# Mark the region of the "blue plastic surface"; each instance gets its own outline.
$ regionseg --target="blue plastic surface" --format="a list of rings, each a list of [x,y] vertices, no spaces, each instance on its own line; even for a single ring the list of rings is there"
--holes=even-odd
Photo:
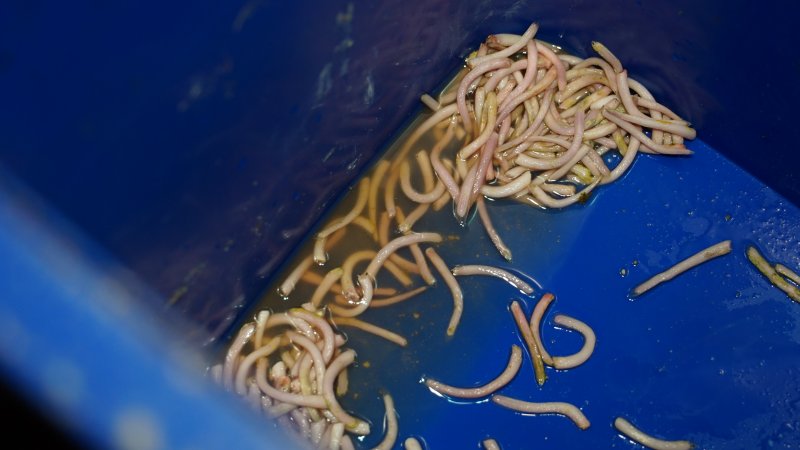
[[[701,142],[691,142],[692,157],[640,156],[623,180],[598,188],[590,202],[558,211],[544,211],[511,202],[494,202],[488,205],[495,225],[513,253],[513,262],[504,261],[475,217],[465,230],[458,226],[448,210],[428,214],[413,227],[418,231],[435,231],[458,238],[435,246],[449,266],[490,263],[528,277],[535,293],[528,297],[501,280],[488,277],[463,277],[459,281],[464,293],[464,312],[454,337],[445,336],[452,309],[451,291],[441,283],[412,299],[386,308],[371,308],[358,317],[407,337],[407,348],[347,327],[341,328],[358,354],[358,367],[350,372],[350,395],[342,402],[380,430],[384,412],[380,392],[392,393],[399,416],[400,436],[416,436],[428,443],[426,448],[473,448],[486,437],[496,438],[506,449],[635,448],[611,427],[616,416],[625,417],[646,431],[664,439],[689,439],[702,449],[794,448],[800,445],[800,372],[800,306],[766,280],[745,257],[746,247],[754,245],[771,261],[800,269],[800,210]],[[557,297],[545,317],[542,336],[551,355],[574,354],[582,344],[580,336],[555,325],[552,318],[563,313],[587,323],[597,334],[596,349],[586,364],[566,371],[548,370],[548,381],[539,389],[526,350],[521,371],[499,394],[536,402],[565,401],[579,406],[593,425],[581,432],[570,420],[556,415],[531,417],[510,412],[484,398],[473,400],[448,400],[429,391],[422,381],[427,376],[455,386],[478,387],[495,378],[505,368],[512,343],[524,347],[508,308],[512,300],[520,300],[527,315],[545,291]],[[701,265],[633,299],[630,294],[635,286],[686,258],[722,240],[731,240],[733,252]],[[288,304],[269,291],[266,306],[284,308],[302,303],[307,297],[291,294]],[[383,437],[378,431],[364,440],[364,448],[373,448]],[[377,279],[380,286],[404,289],[389,276]],[[249,311],[242,319],[249,322],[256,312]]]
[[[236,448],[241,449],[290,448],[293,444],[270,423],[254,414],[205,377],[205,356],[182,338],[185,333],[183,321],[168,314],[155,318],[145,302],[157,298],[100,249],[87,241],[56,213],[44,207],[23,188],[12,183],[8,174],[0,178],[0,273],[4,274],[0,288],[0,363],[4,379],[39,408],[81,448],[158,449],[194,448],[199,449]],[[18,430],[6,430],[9,436],[24,439]],[[27,434],[35,424],[23,424]],[[52,225],[59,225],[60,233],[53,232]]]
[[[704,449],[796,448],[800,443],[800,305],[773,286],[746,260],[745,249],[754,244],[769,260],[800,268],[800,210],[697,140],[688,146],[697,152],[687,159],[642,155],[623,179],[599,189],[590,203],[559,211],[543,211],[508,202],[488,205],[494,221],[514,256],[511,264],[503,260],[476,221],[457,240],[436,246],[449,265],[481,263],[501,266],[534,279],[535,293],[527,297],[501,280],[484,277],[465,277],[459,281],[464,291],[464,313],[454,338],[444,336],[453,306],[446,286],[436,286],[418,297],[388,308],[371,309],[359,317],[408,337],[409,345],[404,348],[345,327],[362,366],[350,372],[351,390],[359,393],[358,399],[347,398],[348,405],[380,427],[384,409],[378,392],[385,390],[394,395],[402,436],[416,436],[427,442],[429,448],[474,448],[483,438],[495,437],[505,450],[531,448],[543,449],[636,448],[611,427],[616,416],[624,416],[642,429],[664,439],[688,439]],[[485,399],[449,401],[431,393],[421,380],[430,377],[455,386],[480,386],[495,378],[505,368],[512,343],[524,347],[508,309],[511,300],[519,299],[528,315],[543,292],[552,292],[556,298],[544,319],[543,338],[551,355],[570,355],[582,346],[581,337],[552,323],[556,314],[565,314],[586,322],[597,334],[596,350],[586,364],[566,371],[548,370],[548,381],[539,389],[526,351],[519,374],[500,394],[535,402],[564,400],[580,407],[593,425],[581,432],[569,419],[553,415],[530,417],[508,411]],[[628,296],[636,285],[705,248],[730,238],[733,252],[703,264],[633,300]],[[366,439],[366,449],[380,442],[380,434]],[[414,229],[430,230],[425,217]],[[456,224],[442,231],[446,234],[459,233]]]
[[[541,22],[540,36],[578,54],[587,54],[591,40],[604,41],[658,98],[695,124],[706,141],[796,203],[800,197],[796,170],[800,156],[784,143],[785,129],[800,98],[800,54],[792,35],[798,5],[770,2],[665,1],[615,0],[452,2],[241,1],[232,3],[123,1],[110,3],[8,0],[0,8],[0,160],[165,297],[184,293],[174,308],[203,327],[210,340],[224,332],[244,304],[265,286],[268,278],[345,186],[375,157],[417,107],[419,94],[434,88],[461,63],[458,59],[490,33],[522,30],[532,21]],[[754,58],[770,69],[759,72],[743,62]]]
[[[7,0],[0,5],[0,164],[43,197],[45,201],[151,288],[190,324],[189,338],[200,346],[223,335],[326,209],[398,132],[417,106],[419,93],[435,89],[459,64],[459,58],[490,32],[521,31],[532,19],[542,24],[540,36],[582,56],[592,40],[604,41],[657,97],[694,123],[704,140],[795,204],[800,200],[799,155],[786,140],[800,95],[800,50],[793,42],[798,6],[779,2],[649,1],[645,0],[444,2],[271,2],[252,0],[229,3],[198,1],[165,4],[147,1],[73,2]],[[43,306],[70,298],[71,289],[39,259],[26,259],[30,276],[53,281],[51,290],[40,292]],[[768,233],[784,212],[766,211],[735,224]],[[718,202],[755,202],[753,195],[736,196],[743,186],[730,183]],[[42,236],[65,236],[61,223],[39,218]],[[4,263],[19,268],[27,256],[19,246],[4,252]],[[5,359],[13,380],[28,379],[27,365]],[[792,388],[788,367],[772,371],[776,388]],[[793,249],[763,242],[773,257],[796,255],[796,240]],[[7,290],[10,308],[24,308],[23,291]],[[703,334],[714,350],[726,346],[728,335]],[[98,337],[76,325],[68,329],[88,344]],[[14,243],[20,227],[2,227],[3,242]],[[14,223],[21,212],[5,203],[4,223]],[[665,193],[666,213],[678,211],[672,195]],[[601,253],[615,248],[612,241],[594,248]],[[5,198],[14,199],[18,193],[3,184]],[[15,278],[5,271],[2,284],[10,287]],[[711,360],[697,359],[699,368],[714,366]],[[613,223],[629,224],[631,211]],[[795,415],[797,406],[776,402]],[[570,297],[570,291],[557,293],[561,303]],[[720,328],[738,333],[738,329],[725,322]],[[90,266],[85,276],[102,276]],[[777,331],[787,324],[766,323]],[[765,429],[747,422],[743,428]],[[778,433],[794,435],[795,427]]]

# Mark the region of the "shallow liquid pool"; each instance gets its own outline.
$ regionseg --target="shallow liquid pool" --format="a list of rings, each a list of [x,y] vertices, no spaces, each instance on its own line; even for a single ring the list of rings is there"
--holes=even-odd
[[[635,448],[611,426],[615,417],[623,415],[644,431],[665,439],[690,439],[701,448],[788,448],[800,444],[800,306],[768,282],[745,258],[746,247],[755,243],[768,260],[800,268],[800,211],[699,140],[687,144],[696,153],[690,157],[640,155],[624,178],[596,190],[590,202],[555,211],[544,211],[507,200],[487,204],[494,223],[514,255],[510,263],[501,258],[475,217],[464,229],[457,225],[448,207],[425,217],[413,229],[459,236],[437,245],[437,251],[450,266],[475,263],[498,265],[529,277],[537,288],[528,298],[501,280],[487,277],[459,277],[465,298],[464,313],[455,336],[444,335],[453,305],[449,291],[442,282],[413,299],[386,308],[372,309],[358,317],[404,335],[410,343],[404,348],[353,328],[341,328],[358,354],[358,364],[350,370],[350,392],[341,402],[347,409],[371,421],[374,431],[360,443],[366,449],[381,441],[384,409],[380,393],[388,390],[395,399],[400,431],[396,448],[410,435],[425,441],[427,449],[476,448],[481,440],[493,436],[506,450],[528,448]],[[487,401],[452,401],[432,393],[420,380],[427,375],[449,384],[466,387],[482,385],[496,377],[506,366],[512,343],[524,347],[508,309],[511,300],[520,299],[527,314],[544,291],[557,296],[544,319],[542,337],[552,355],[575,353],[583,342],[578,333],[556,328],[551,319],[561,312],[590,324],[597,336],[596,350],[586,364],[564,372],[547,368],[548,380],[541,388],[536,383],[527,350],[518,376],[498,393],[530,401],[566,401],[579,406],[592,424],[582,432],[567,418],[554,415],[525,416]],[[705,247],[731,238],[733,252],[701,265],[632,301],[628,295],[634,286]],[[276,310],[303,302],[302,286],[287,300],[279,299],[274,286],[248,318],[265,305]],[[355,195],[348,195],[340,204],[346,210]],[[297,255],[308,255],[308,244]],[[285,273],[297,263],[288,262]],[[417,277],[414,286],[425,284]]]

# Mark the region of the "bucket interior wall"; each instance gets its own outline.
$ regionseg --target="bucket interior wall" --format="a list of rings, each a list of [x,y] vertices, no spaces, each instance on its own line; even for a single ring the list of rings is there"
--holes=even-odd
[[[702,139],[796,204],[800,195],[797,173],[798,154],[784,139],[799,95],[797,82],[800,53],[791,40],[793,6],[735,1],[723,7],[712,1],[597,1],[267,2],[250,0],[243,2],[178,2],[167,5],[150,2],[6,2],[0,20],[0,92],[5,106],[0,111],[0,162],[159,292],[172,308],[201,328],[204,341],[224,334],[242,306],[259,291],[323,212],[387,144],[419,106],[418,95],[434,89],[461,64],[463,56],[490,32],[521,32],[532,20],[541,23],[539,36],[583,57],[589,53],[591,40],[603,41],[660,100],[693,123]]]

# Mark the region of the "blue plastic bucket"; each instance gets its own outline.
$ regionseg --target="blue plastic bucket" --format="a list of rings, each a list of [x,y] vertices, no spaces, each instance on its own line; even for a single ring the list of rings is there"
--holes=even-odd
[[[196,447],[282,447],[282,435],[241,410],[235,402],[205,386],[197,358],[173,356],[202,351],[225,337],[324,213],[419,111],[418,95],[438,88],[486,34],[523,31],[532,20],[540,23],[540,37],[582,57],[590,53],[591,40],[603,41],[656,97],[692,122],[699,133],[697,164],[689,170],[670,161],[644,174],[667,178],[659,198],[703,188],[704,183],[671,177],[683,170],[700,177],[723,163],[722,194],[671,200],[669,221],[682,227],[658,229],[680,242],[681,233],[711,232],[684,215],[701,206],[714,217],[741,211],[735,234],[769,247],[773,254],[797,263],[796,204],[800,203],[799,158],[789,139],[794,106],[800,99],[800,51],[792,44],[797,6],[772,3],[692,1],[448,2],[181,2],[168,5],[152,2],[11,2],[0,5],[0,246],[2,253],[0,360],[8,383],[80,441],[100,446],[125,446],[125,436],[144,434],[165,448]],[[732,413],[692,430],[716,436],[706,442],[720,448],[741,443],[797,445],[800,440],[795,384],[798,345],[790,322],[800,316],[794,304],[765,303],[743,305],[738,315],[713,325],[747,335],[749,320],[764,320],[766,346],[787,342],[772,354],[782,356],[752,377],[767,394],[753,394],[761,415],[733,414],[734,409],[754,406],[747,395],[718,407]],[[729,349],[729,335],[702,332],[703,323],[690,323],[697,334],[670,328],[665,335],[713,341],[705,358],[685,360],[698,370],[723,370],[713,349],[758,365],[755,349]],[[630,372],[646,380],[657,363],[639,365],[629,360]],[[743,437],[722,425],[725,420],[741,428],[771,430]],[[618,218],[576,211],[570,214],[613,225]],[[613,446],[613,432],[607,440],[594,439],[574,445]],[[682,390],[675,398],[697,396],[703,384]],[[664,243],[636,235],[643,248]],[[598,253],[616,244],[584,243]],[[610,330],[610,339],[625,339],[625,335]],[[597,376],[618,370],[599,367]],[[585,295],[563,288],[560,295]],[[636,169],[626,183],[636,184]],[[649,223],[641,216],[628,223]]]

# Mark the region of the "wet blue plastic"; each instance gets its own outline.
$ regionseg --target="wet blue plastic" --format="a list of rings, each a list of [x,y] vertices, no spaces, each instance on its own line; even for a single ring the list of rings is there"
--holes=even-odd
[[[541,24],[541,37],[580,55],[587,54],[591,40],[599,40],[615,51],[632,74],[668,105],[693,122],[706,142],[796,204],[800,198],[797,168],[800,156],[787,141],[799,96],[800,52],[793,39],[798,6],[778,2],[646,1],[343,2],[147,2],[72,2],[7,0],[0,7],[0,163],[99,246],[160,295],[159,302],[178,297],[171,310],[190,323],[190,337],[198,346],[221,336],[327,208],[384,147],[418,107],[418,94],[434,89],[459,63],[459,58],[490,32],[521,32],[532,19]],[[719,201],[754,201],[753,196],[737,197],[745,181],[733,175]],[[72,240],[73,234],[58,221],[39,219],[45,233]],[[747,217],[741,227],[770,231],[764,224],[779,212]],[[58,279],[47,267],[46,257],[28,266],[30,274]],[[68,287],[41,297],[42,307],[70,297]],[[776,387],[790,388],[789,368],[773,371]],[[26,304],[19,291],[4,290],[9,306]],[[9,202],[2,212],[11,220],[23,213]],[[14,242],[18,229],[4,226],[3,237]],[[736,419],[733,405],[727,404],[725,419]],[[773,247],[774,257],[798,254]],[[4,253],[12,267],[21,253]],[[726,343],[705,333],[715,349]],[[699,357],[696,364],[703,369],[716,365]],[[615,250],[613,241],[598,247],[597,252]],[[796,405],[784,404],[785,411],[797,417]],[[19,191],[3,185],[5,195],[16,197]],[[560,302],[571,296],[559,285]],[[647,229],[633,236],[639,240],[650,235]],[[795,426],[782,434],[796,437]],[[727,321],[722,329],[738,333]],[[113,364],[113,359],[100,359],[97,364]],[[664,331],[677,336],[685,330]]]
[[[614,418],[621,415],[648,432],[665,439],[689,439],[703,449],[793,448],[800,445],[800,306],[770,284],[745,258],[746,247],[754,244],[769,259],[800,267],[800,211],[699,141],[689,145],[696,153],[690,158],[641,156],[625,178],[600,190],[591,203],[560,211],[541,211],[511,203],[489,204],[489,210],[513,254],[513,263],[503,261],[477,222],[456,242],[439,244],[438,251],[450,265],[481,263],[497,265],[526,274],[539,285],[529,298],[502,281],[484,277],[461,278],[465,297],[463,318],[453,339],[444,337],[452,306],[446,286],[436,286],[414,300],[386,309],[371,309],[360,317],[409,337],[406,350],[345,327],[360,360],[371,364],[351,372],[351,385],[361,398],[349,404],[379,425],[383,414],[379,388],[395,393],[401,434],[422,437],[430,448],[473,448],[485,437],[495,437],[506,449],[635,448],[612,429]],[[543,338],[551,355],[570,355],[581,348],[581,336],[554,325],[553,317],[562,313],[588,323],[598,336],[594,354],[584,365],[565,371],[548,370],[548,381],[538,389],[527,350],[519,374],[500,394],[535,402],[566,401],[579,406],[592,424],[583,432],[563,416],[526,417],[504,409],[486,400],[448,402],[432,393],[419,381],[427,376],[457,386],[480,386],[495,378],[505,368],[512,343],[522,346],[508,308],[513,299],[521,300],[528,315],[544,291],[557,296],[544,319]],[[632,300],[628,297],[634,286],[706,247],[730,238],[733,252],[702,265]],[[369,438],[368,445],[378,444],[380,435]],[[429,230],[424,221],[415,228]]]

